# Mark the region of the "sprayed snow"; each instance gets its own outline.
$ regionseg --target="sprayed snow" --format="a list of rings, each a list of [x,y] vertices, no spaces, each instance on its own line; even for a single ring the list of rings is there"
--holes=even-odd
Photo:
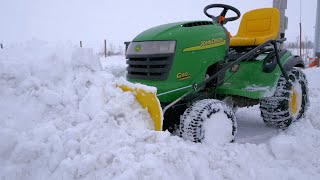
[[[252,84],[254,85],[247,86],[249,87],[244,88],[245,91],[252,92],[258,92],[256,91],[264,92],[263,97],[268,97],[273,96],[273,93],[274,95],[276,89],[276,85],[272,87],[268,86],[263,86]]]
[[[264,92],[263,97],[269,97],[273,96],[276,90],[277,86],[277,85],[276,83],[273,87],[269,87],[269,89],[265,91],[265,94]]]
[[[126,66],[127,68],[126,59],[122,56],[124,55],[120,55],[116,56],[113,56],[109,57],[109,56],[105,58],[100,58],[101,63],[104,70],[105,71],[110,73],[116,77],[125,77],[126,73]]]
[[[305,70],[310,86],[311,106],[305,118],[295,123],[285,131],[280,131],[264,127],[257,106],[250,108],[240,108],[237,114],[238,122],[238,138],[235,143],[220,144],[196,144],[181,139],[166,132],[157,132],[149,130],[151,120],[146,110],[141,108],[131,93],[121,91],[115,84],[123,73],[118,74],[105,67],[102,72],[99,60],[90,50],[59,45],[51,45],[45,42],[37,41],[32,41],[21,45],[0,51],[0,179],[24,179],[28,180],[57,179],[159,179],[310,179],[316,180],[320,178],[320,124],[318,113],[320,106],[320,68],[314,68]],[[124,60],[118,62],[125,64]]]
[[[157,90],[156,88],[151,86],[147,86],[143,84],[137,83],[133,83],[126,81],[124,77],[120,77],[117,81],[116,83],[119,85],[123,85],[131,89],[142,89],[147,92],[154,93],[156,94]]]
[[[138,83],[131,83],[125,80],[126,70],[127,65],[126,63],[126,59],[121,55],[117,55],[119,56],[113,56],[105,58],[101,58],[101,63],[104,70],[105,71],[119,78],[117,82],[117,84],[121,84],[133,89],[137,88],[138,89],[142,89],[146,91],[147,92],[156,93],[157,91],[158,90],[154,87],[148,86]]]
[[[263,91],[267,91],[271,88],[268,86],[264,86],[254,85],[253,83],[253,85],[246,87],[245,90],[250,92]]]

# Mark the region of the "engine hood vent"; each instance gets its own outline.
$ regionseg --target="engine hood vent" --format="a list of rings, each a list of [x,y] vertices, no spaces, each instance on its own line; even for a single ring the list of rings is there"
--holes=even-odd
[[[196,21],[198,22],[193,22],[187,23],[182,25],[182,27],[191,27],[202,26],[209,25],[213,25],[213,22],[209,21]]]

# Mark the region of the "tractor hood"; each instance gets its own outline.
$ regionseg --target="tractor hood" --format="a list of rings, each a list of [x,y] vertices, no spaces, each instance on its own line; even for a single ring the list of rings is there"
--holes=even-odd
[[[137,36],[135,38],[133,41],[143,41],[162,40],[176,40],[177,36],[187,33],[188,29],[188,28],[205,26],[208,25],[212,25],[214,24],[210,21],[185,21],[183,22],[179,22],[167,24],[162,25],[151,28],[143,32]],[[201,28],[197,30],[201,30],[203,28]],[[194,33],[196,32],[191,32]]]
[[[210,66],[223,60],[228,46],[228,40],[227,35],[223,27],[218,24],[214,24],[210,21],[189,21],[187,22],[179,22],[162,25],[151,28],[143,32],[136,36],[128,47],[126,55],[128,67],[127,79],[132,82],[136,82],[156,87],[159,94],[190,85],[194,83],[198,83],[203,81]],[[161,96],[159,98],[161,102],[171,102],[189,89],[186,90]]]
[[[157,26],[147,30],[138,35],[134,40],[135,41],[144,41],[148,39],[149,40],[160,40],[164,38],[168,38],[170,37],[174,39],[174,35],[173,32],[175,32],[180,29],[183,25],[187,23],[188,22],[176,22],[178,23],[173,23]]]

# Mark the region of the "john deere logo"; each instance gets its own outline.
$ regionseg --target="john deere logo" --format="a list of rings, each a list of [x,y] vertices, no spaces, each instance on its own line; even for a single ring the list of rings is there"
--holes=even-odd
[[[141,50],[141,45],[136,45],[135,47],[135,51],[138,52],[142,51]]]

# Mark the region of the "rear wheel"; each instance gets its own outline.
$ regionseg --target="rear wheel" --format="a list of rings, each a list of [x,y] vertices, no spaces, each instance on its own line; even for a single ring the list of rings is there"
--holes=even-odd
[[[289,79],[290,77],[289,83],[282,75],[280,78],[277,85],[275,94],[271,97],[260,100],[260,105],[261,115],[265,124],[268,126],[273,127],[284,129],[294,122],[298,120],[305,115],[307,109],[309,104],[308,91],[308,83],[305,75],[300,69],[294,68],[288,73]]]
[[[236,131],[236,121],[235,116],[231,108],[226,105],[225,103],[218,100],[212,99],[205,99],[195,103],[185,111],[180,120],[179,132],[181,137],[188,140],[195,142],[216,143],[220,143],[233,142],[235,137]]]

